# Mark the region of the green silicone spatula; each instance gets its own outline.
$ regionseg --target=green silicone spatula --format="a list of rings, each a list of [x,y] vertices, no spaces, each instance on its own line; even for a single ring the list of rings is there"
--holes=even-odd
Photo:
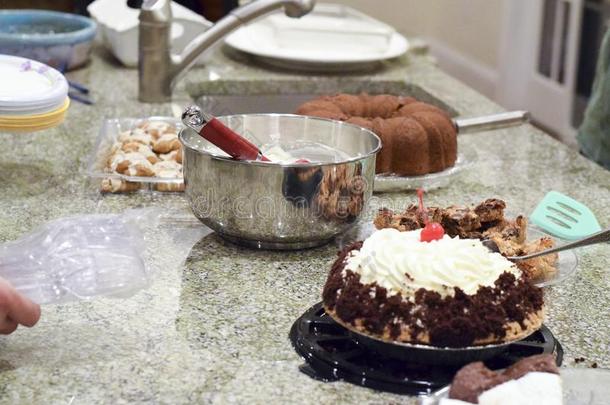
[[[549,191],[537,206],[530,217],[531,222],[552,234],[563,239],[572,240],[583,238],[601,230],[601,227],[592,211],[585,205],[557,191]]]

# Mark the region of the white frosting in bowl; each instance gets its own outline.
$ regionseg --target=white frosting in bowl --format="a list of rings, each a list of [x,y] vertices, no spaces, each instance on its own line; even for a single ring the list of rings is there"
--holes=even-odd
[[[491,252],[477,239],[466,239],[452,238],[446,235],[442,239],[429,242],[420,242],[420,230],[405,232],[401,232],[395,229],[383,229],[376,232],[365,240],[361,249],[352,251],[347,260],[345,268],[359,274],[361,283],[366,284],[375,282],[388,290],[389,295],[400,293],[407,297],[420,288],[438,292],[444,295],[452,295],[454,287],[458,287],[467,294],[474,295],[481,286],[492,286],[502,273],[509,272],[520,278],[520,270],[500,254]]]

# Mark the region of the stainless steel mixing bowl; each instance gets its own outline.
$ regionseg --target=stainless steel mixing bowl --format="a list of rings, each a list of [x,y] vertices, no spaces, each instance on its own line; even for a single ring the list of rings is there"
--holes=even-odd
[[[252,114],[218,117],[222,122],[257,145],[277,143],[286,149],[305,143],[319,143],[342,152],[346,157],[333,163],[273,164],[254,161],[238,161],[231,159],[189,128],[182,129],[179,136],[184,148],[184,165],[185,191],[195,216],[226,239],[247,246],[268,249],[299,249],[322,245],[355,225],[364,211],[372,194],[375,171],[375,159],[382,142],[373,132],[360,127],[336,121],[295,115],[269,114]]]

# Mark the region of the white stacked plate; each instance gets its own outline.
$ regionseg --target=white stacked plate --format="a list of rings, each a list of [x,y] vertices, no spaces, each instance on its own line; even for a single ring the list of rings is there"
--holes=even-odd
[[[0,131],[33,131],[54,126],[62,122],[69,104],[67,80],[60,72],[44,64],[29,59],[6,55],[0,55],[0,75],[3,84],[0,88]]]
[[[226,38],[225,43],[235,49],[247,53],[274,65],[301,70],[337,71],[356,70],[384,60],[400,56],[406,52],[409,46],[407,39],[388,25],[346,6],[334,4],[318,4],[310,14],[300,18],[290,18],[282,14],[273,14],[253,22],[237,30]]]

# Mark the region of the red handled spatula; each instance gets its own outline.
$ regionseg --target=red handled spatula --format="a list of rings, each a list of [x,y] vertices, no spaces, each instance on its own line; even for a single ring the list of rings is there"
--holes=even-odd
[[[219,120],[213,116],[204,112],[197,106],[192,105],[186,108],[182,115],[182,120],[183,124],[192,129],[205,139],[219,148],[236,160],[245,160],[264,161],[271,162],[271,160],[264,156],[260,149],[255,145],[225,125]],[[298,159],[295,163],[311,163],[306,159]]]

